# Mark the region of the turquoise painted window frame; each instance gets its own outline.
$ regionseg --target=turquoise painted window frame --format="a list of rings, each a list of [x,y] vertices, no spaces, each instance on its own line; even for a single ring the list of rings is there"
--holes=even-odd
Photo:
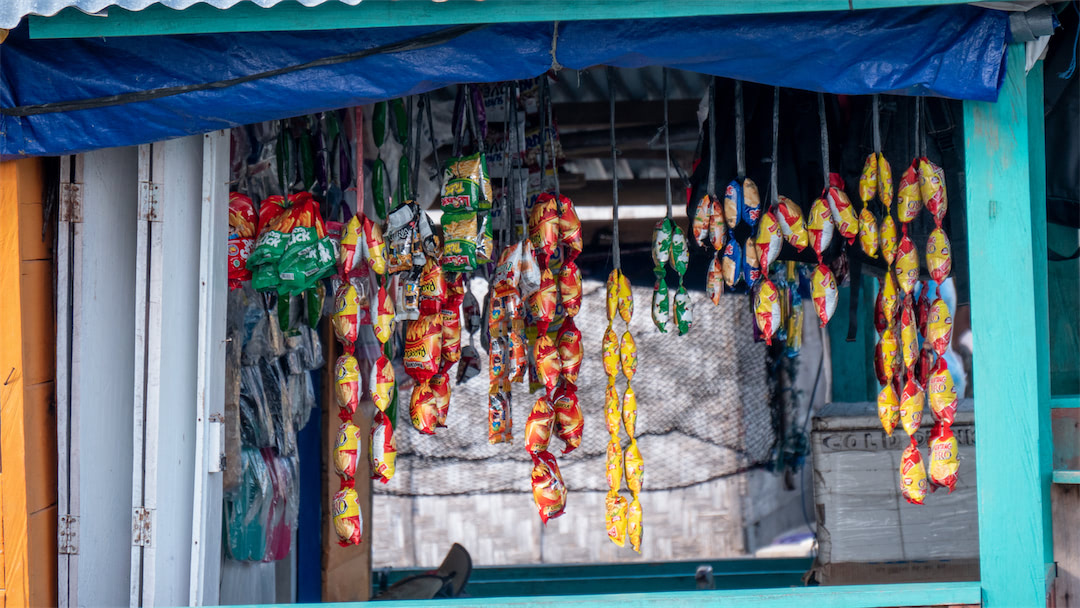
[[[1027,73],[1023,45],[1012,45],[1007,55],[1004,80],[997,103],[964,102],[965,159],[972,318],[974,347],[973,374],[977,381],[975,429],[979,442],[976,471],[980,546],[980,582],[907,584],[664,593],[398,602],[400,607],[452,605],[498,606],[524,608],[557,605],[567,607],[607,605],[623,608],[720,605],[733,608],[785,607],[802,604],[823,608],[878,608],[908,606],[981,604],[985,607],[1045,606],[1055,574],[1049,494],[1053,476],[1049,370],[1042,61]],[[355,8],[331,2],[307,10],[292,3],[264,10],[246,2],[224,11],[198,4],[182,12],[155,6],[138,13],[111,8],[108,17],[91,17],[69,9],[52,18],[30,17],[31,35],[40,38],[402,26],[490,22],[659,17],[873,8],[956,3],[950,0],[774,0],[684,0],[680,3],[643,0],[557,0],[530,3],[525,15],[517,0],[487,0],[482,4],[457,0],[436,5],[426,0],[366,0]],[[1075,407],[1074,397],[1059,404]]]

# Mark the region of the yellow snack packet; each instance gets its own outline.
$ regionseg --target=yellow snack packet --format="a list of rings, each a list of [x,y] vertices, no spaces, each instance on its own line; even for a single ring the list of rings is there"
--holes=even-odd
[[[864,206],[859,215],[859,235],[858,237],[861,249],[868,257],[875,258],[877,257],[879,246],[879,241],[877,221],[875,217],[868,207]]]
[[[615,491],[609,492],[605,500],[605,521],[608,534],[610,540],[620,547],[624,547],[627,528],[627,509],[628,507],[626,499],[620,496]]]
[[[628,436],[632,439],[636,433],[637,406],[636,395],[632,387],[628,385],[623,395],[622,408],[622,420]],[[618,433],[617,421],[615,431],[610,433],[614,435]]]
[[[623,334],[620,346],[619,354],[622,370],[628,381],[633,379],[637,365],[637,358],[636,343],[630,332],[627,331]]]
[[[877,402],[879,419],[886,434],[891,437],[894,430],[900,419],[900,407],[897,395],[892,380],[883,387],[879,393]]]
[[[620,360],[620,343],[617,334],[610,325],[605,332],[602,343],[603,362],[605,374],[612,379],[617,376],[619,372]]]
[[[639,494],[643,485],[644,465],[643,460],[635,440],[631,438],[630,442],[625,452],[624,459],[624,471],[628,489],[635,495]]]
[[[617,437],[619,430],[619,424],[621,417],[620,400],[613,378],[608,383],[605,393],[605,419],[608,433],[613,437]]]
[[[633,497],[627,510],[627,531],[630,541],[632,547],[636,552],[640,553],[641,542],[642,538],[642,514],[640,502],[636,496]]]
[[[875,153],[871,153],[866,158],[859,182],[859,193],[864,206],[877,195],[878,183],[878,155]]]
[[[623,476],[623,454],[618,437],[612,437],[608,444],[606,452],[606,477],[609,487],[612,492],[618,492],[621,488]]]

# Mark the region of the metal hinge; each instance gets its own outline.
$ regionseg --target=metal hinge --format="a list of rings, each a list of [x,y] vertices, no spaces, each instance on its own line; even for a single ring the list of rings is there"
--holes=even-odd
[[[78,534],[79,528],[77,516],[69,515],[62,515],[58,521],[58,553],[71,555],[78,554]]]
[[[152,545],[153,510],[143,507],[137,507],[133,509],[132,526],[132,542],[133,546],[147,547]]]
[[[60,193],[60,202],[59,217],[61,221],[65,221],[73,223],[81,223],[83,220],[83,213],[82,184],[78,183],[62,183]]]
[[[139,219],[149,221],[157,221],[160,201],[160,196],[161,184],[154,182],[139,182]]]

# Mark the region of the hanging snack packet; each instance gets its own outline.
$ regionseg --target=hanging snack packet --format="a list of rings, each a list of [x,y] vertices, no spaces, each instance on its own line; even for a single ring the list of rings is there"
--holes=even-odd
[[[553,406],[555,414],[555,427],[557,436],[564,442],[565,447],[561,453],[566,454],[580,446],[582,437],[584,421],[576,392],[577,388],[570,384],[557,391]]]
[[[908,223],[915,219],[923,205],[917,171],[918,158],[902,174],[897,196],[898,208],[898,218],[901,223]]]
[[[858,221],[850,201],[845,193],[841,188],[843,183],[836,174],[830,174],[831,181],[835,177],[840,186],[829,187],[826,193],[826,197],[830,210],[832,218],[840,234],[850,243],[854,243],[858,233]]]
[[[626,499],[614,491],[608,493],[605,500],[605,523],[609,538],[615,544],[620,547],[624,547],[627,530],[628,506]]]
[[[709,298],[715,305],[719,305],[721,297],[723,293],[724,279],[723,271],[719,255],[714,254],[712,258],[706,279],[706,291]],[[660,279],[657,284],[657,291],[662,286],[664,291],[662,304],[667,308],[667,289]],[[654,321],[660,329],[660,323],[656,321],[656,302],[657,294],[654,294]],[[665,322],[661,332],[666,332],[666,325],[667,321],[665,317]]]
[[[641,542],[642,538],[642,514],[640,502],[635,495],[631,501],[627,510],[627,531],[633,551],[640,553]]]
[[[558,209],[558,204],[553,194],[549,193],[542,193],[537,198],[533,205],[529,219],[529,236],[541,267],[548,267],[550,258],[554,253],[560,241],[561,231]]]
[[[882,153],[877,153],[878,159],[878,194],[879,198],[887,210],[891,207],[893,196],[893,184],[891,166]]]
[[[335,311],[332,319],[335,335],[340,342],[346,345],[352,345],[356,340],[359,327],[359,295],[355,287],[349,282],[345,282],[340,285],[335,294]]]
[[[693,314],[692,305],[689,294],[683,285],[680,286],[674,297],[675,318],[678,335],[686,335],[689,331],[693,324]]]
[[[809,243],[809,239],[801,208],[790,199],[784,196],[779,196],[776,217],[781,233],[787,241],[801,253]]]
[[[520,277],[518,281],[518,290],[523,298],[528,298],[540,288],[542,277],[539,265],[537,262],[531,241],[527,240],[522,243],[521,268]]]
[[[940,198],[933,194],[926,204],[927,208],[933,216],[937,226],[940,227],[948,207],[945,176],[942,167],[931,164],[938,183],[940,186]]]
[[[636,394],[632,387],[628,385],[622,399],[622,419],[623,425],[629,437],[633,438],[636,433],[637,405]]]
[[[910,368],[914,365],[918,357],[918,332],[913,308],[911,304],[911,298],[905,298],[902,306],[899,324],[900,326],[900,338],[902,358],[905,367]]]
[[[360,428],[349,422],[345,422],[340,425],[334,452],[334,463],[335,469],[339,475],[347,479],[354,477],[359,456]]]
[[[878,155],[872,152],[866,157],[859,182],[859,193],[865,209],[867,203],[873,199],[877,194],[878,182]]]
[[[341,546],[358,545],[362,542],[363,528],[357,493],[352,487],[345,487],[336,493],[332,501],[333,519],[334,527]]]
[[[372,425],[369,450],[372,474],[371,478],[387,484],[395,472],[396,450],[396,440],[388,417],[383,411],[377,411],[374,417]]]
[[[609,275],[605,284],[606,294],[606,304],[607,320],[613,321],[618,311],[619,297],[620,270],[614,268]]]
[[[859,215],[859,240],[860,246],[864,254],[871,258],[876,258],[879,247],[879,242],[877,222],[875,217],[868,207],[864,206]]]
[[[742,266],[743,268],[743,277],[746,282],[748,287],[754,287],[761,278],[763,273],[758,256],[758,252],[752,238],[747,238],[743,251],[744,257]]]
[[[689,250],[685,235],[679,226],[673,223],[671,238],[671,245],[670,264],[672,269],[681,276],[685,274],[687,270],[689,262]]]
[[[559,273],[559,290],[561,302],[566,315],[572,317],[577,315],[580,310],[582,295],[582,280],[580,271],[577,266],[573,261],[568,261],[562,267]]]
[[[488,208],[493,198],[491,186],[487,176],[486,160],[482,154],[478,153],[470,156],[450,159],[444,172],[442,194],[440,202],[443,211],[476,210]]]
[[[813,248],[820,262],[823,258],[824,253],[831,243],[835,227],[829,207],[824,198],[818,198],[813,203],[808,219],[807,226]]]
[[[823,264],[818,264],[811,278],[811,293],[815,308],[821,323],[821,327],[825,326],[829,321],[834,313],[837,305],[837,288],[834,276],[830,269]]]
[[[767,269],[778,258],[781,247],[781,237],[778,220],[772,212],[767,212],[762,216],[755,242],[758,253],[758,258],[763,270]]]
[[[953,320],[947,305],[939,295],[931,304],[928,318],[926,338],[935,352],[940,356],[944,355],[951,341]]]
[[[489,407],[488,411],[489,425],[489,444],[506,443],[512,442],[512,420],[510,416],[510,407],[508,395],[500,390],[489,395]]]
[[[954,490],[958,479],[958,443],[948,425],[936,425],[930,437],[929,443],[930,457],[929,478],[931,483],[940,487],[947,487],[950,493]]]
[[[945,186],[941,169],[928,160],[925,156],[918,160],[918,178],[921,198],[927,209],[934,217],[939,227],[947,208],[947,200],[945,194]]]
[[[482,218],[478,216],[480,227],[478,232],[474,237],[477,264],[482,265],[494,261],[494,255],[493,220],[490,213],[484,213]]]
[[[743,179],[742,188],[743,196],[740,211],[740,216],[743,222],[753,228],[761,216],[761,206],[759,190],[755,183],[748,177]]]
[[[618,436],[621,417],[621,405],[618,393],[614,383],[615,381],[613,377],[609,377],[608,383],[605,392],[605,420],[608,434],[614,437]]]
[[[892,265],[897,256],[899,244],[898,243],[898,234],[896,224],[891,215],[887,214],[881,225],[879,233],[880,244],[880,248],[887,264]]]
[[[618,278],[618,282],[617,303],[618,311],[624,322],[629,323],[633,314],[633,300],[631,286],[629,279],[620,271]]]
[[[351,354],[346,354],[339,357],[335,363],[336,393],[339,407],[345,410],[350,416],[355,413],[359,403],[361,388],[359,366],[357,359]]]
[[[581,223],[569,198],[560,196],[559,217],[560,241],[566,249],[565,258],[566,263],[574,261],[583,250],[583,241]]]
[[[636,372],[637,362],[637,356],[636,343],[631,333],[627,330],[623,335],[621,340],[619,352],[619,357],[623,373],[629,382]]]
[[[916,368],[916,378],[920,385],[924,387],[926,386],[935,362],[935,356],[933,352],[929,347],[927,343],[920,351],[919,358]]]
[[[900,419],[904,430],[908,435],[913,437],[921,425],[925,402],[925,395],[923,389],[913,378],[909,378],[905,384],[900,397]]]
[[[901,461],[901,488],[903,497],[911,504],[922,505],[929,488],[926,474],[926,470],[916,444],[913,442],[904,450]]]
[[[442,265],[446,271],[455,272],[468,272],[474,270],[477,266],[476,236],[478,231],[477,214],[473,211],[448,211],[443,214],[441,221],[443,228],[444,240],[442,260]]]
[[[444,308],[440,311],[441,321],[441,345],[440,354],[442,371],[446,371],[461,358],[461,330],[459,310],[455,307],[449,308]]]
[[[657,329],[662,333],[666,333],[671,319],[670,301],[669,297],[668,288],[663,277],[658,277],[654,286],[654,290],[652,300],[652,319]],[[714,265],[718,264],[714,256]],[[712,276],[710,270],[710,282]]]
[[[363,230],[359,215],[353,215],[343,229],[340,243],[339,258],[340,265],[339,272],[342,277],[348,277],[352,272],[356,264],[360,261],[363,254],[360,246]]]
[[[567,319],[560,329],[558,336],[558,346],[561,374],[566,381],[571,384],[576,384],[583,357],[582,340],[581,332],[576,327],[572,319]]]
[[[891,437],[896,426],[900,421],[900,407],[898,397],[892,381],[887,381],[879,393],[877,402],[879,419],[886,434]]]
[[[416,321],[411,321],[407,324],[403,356],[403,362],[406,372],[417,381],[425,380],[437,373],[441,362],[441,344],[442,338],[441,315],[437,314],[423,316]]]
[[[461,384],[474,377],[478,376],[480,372],[480,356],[476,349],[473,345],[469,344],[462,347],[461,357],[456,378],[457,384]]]
[[[530,312],[540,334],[546,333],[555,313],[558,301],[559,288],[550,269],[544,267],[541,273],[540,288],[530,297],[529,304]]]
[[[737,180],[734,180],[727,185],[725,191],[723,205],[723,216],[729,228],[733,230],[738,223],[741,214],[740,211],[745,204],[742,186]]]
[[[430,379],[425,379],[417,382],[413,389],[410,404],[410,418],[414,427],[423,434],[434,435],[438,424],[438,407],[435,396],[430,385]]]
[[[639,449],[635,440],[631,439],[624,456],[624,469],[628,489],[636,495],[640,492],[643,484],[644,464]]]
[[[548,520],[560,516],[564,512],[567,492],[554,456],[548,452],[544,451],[533,455],[534,465],[531,476],[534,501],[537,507],[542,522],[546,524]]]
[[[605,331],[602,343],[602,358],[605,374],[610,378],[614,378],[619,372],[619,366],[620,346],[619,339],[613,328],[610,325]]]
[[[383,275],[387,269],[387,246],[381,229],[378,225],[364,215],[362,224],[363,233],[365,244],[365,255],[371,272],[378,276]]]
[[[781,325],[781,309],[778,292],[775,285],[771,280],[765,279],[759,286],[756,292],[754,302],[755,319],[759,330],[768,345],[771,345],[773,337]]]
[[[934,418],[937,422],[949,425],[953,424],[957,407],[958,398],[952,376],[944,358],[939,358],[927,381],[927,390],[930,409]]]
[[[950,275],[952,269],[951,250],[951,245],[945,231],[938,227],[931,232],[928,239],[925,252],[927,265],[930,276],[936,282],[940,284]]]
[[[691,227],[693,236],[695,241],[700,247],[704,248],[709,246],[709,234],[710,222],[713,211],[713,205],[719,204],[715,197],[706,194],[699,202],[695,211]],[[669,219],[666,218],[657,224],[657,230],[663,223],[670,223]],[[655,233],[654,233],[654,246],[656,242]],[[655,264],[658,268],[663,264]]]
[[[552,393],[558,381],[561,371],[561,361],[558,348],[550,336],[545,334],[538,337],[535,346],[534,353],[537,373],[548,394]]]
[[[903,235],[900,241],[895,266],[895,271],[898,285],[903,293],[907,295],[911,294],[919,278],[919,266],[918,253],[915,248],[913,243],[907,235]]]
[[[520,273],[522,247],[520,243],[514,243],[503,249],[496,266],[494,280],[492,288],[494,297],[503,299],[513,293],[517,293],[517,285]]]
[[[395,384],[395,377],[392,363],[385,355],[381,355],[373,364],[369,386],[373,402],[378,410],[385,412],[391,403]]]
[[[882,333],[876,349],[877,355],[876,367],[880,367],[879,378],[883,378],[887,381],[897,376],[899,365],[901,361],[898,336],[894,328],[891,326],[885,329]]]
[[[548,449],[549,444],[554,425],[555,413],[546,395],[539,395],[526,422],[525,431],[526,450],[531,454],[537,454]]]
[[[421,271],[418,282],[419,286],[419,315],[434,315],[440,312],[446,297],[446,285],[441,265],[433,258],[428,258]]]
[[[654,266],[654,272],[659,276],[663,276],[665,265],[669,262],[671,254],[671,243],[673,228],[673,224],[670,218],[664,218],[655,225],[652,238],[651,250]]]
[[[714,251],[722,251],[725,247],[728,236],[728,231],[725,225],[725,218],[722,212],[722,206],[718,201],[713,208],[713,214],[710,220],[708,228],[709,239],[712,243]]]
[[[451,393],[449,378],[446,373],[437,373],[431,377],[428,383],[434,397],[434,401],[437,413],[436,424],[437,428],[445,428],[447,419]]]
[[[376,309],[374,316],[375,322],[373,328],[374,334],[377,340],[381,343],[386,343],[389,339],[393,331],[394,309],[394,305],[386,289],[380,285],[375,299]]]
[[[387,247],[387,272],[391,274],[412,270],[414,259],[413,245],[416,237],[417,225],[416,219],[419,212],[418,206],[414,203],[405,203],[388,214],[387,221],[386,235]],[[444,228],[445,229],[447,220],[453,216],[443,215]]]
[[[616,492],[621,488],[623,476],[623,453],[618,438],[613,436],[607,445],[606,456],[606,476],[607,482],[611,491]]]
[[[882,280],[880,291],[881,311],[884,321],[884,325],[888,327],[892,326],[898,314],[900,306],[900,295],[898,292],[896,282],[891,272],[886,272]]]
[[[744,258],[742,254],[742,249],[735,239],[731,239],[726,245],[721,263],[722,272],[725,284],[730,288],[734,287],[742,278],[742,266]]]
[[[501,386],[501,380],[508,374],[507,361],[509,355],[506,341],[500,337],[493,337],[490,341],[488,346],[489,362],[489,382],[492,387],[497,387]]]

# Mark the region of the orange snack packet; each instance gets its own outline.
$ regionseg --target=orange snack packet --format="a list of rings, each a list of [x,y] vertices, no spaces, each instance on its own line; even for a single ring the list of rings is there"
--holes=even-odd
[[[628,505],[626,499],[618,494],[616,491],[610,491],[605,499],[605,521],[608,534],[610,540],[620,547],[624,547],[627,530],[627,515]]]
[[[569,383],[576,384],[583,357],[583,349],[581,343],[582,338],[581,333],[576,327],[572,319],[567,319],[560,329],[558,336],[558,347],[562,377]]]
[[[451,388],[449,377],[446,373],[442,372],[432,376],[428,382],[430,388],[434,396],[434,400],[437,411],[437,428],[445,428],[451,394]]]
[[[561,372],[561,362],[558,349],[551,337],[545,334],[538,337],[534,351],[537,372],[549,395],[554,390]]]
[[[569,384],[557,391],[553,406],[555,417],[555,427],[557,436],[566,444],[562,453],[567,454],[580,446],[582,438],[584,420],[575,387]]]
[[[533,455],[534,465],[531,476],[534,501],[537,507],[542,522],[546,524],[548,520],[560,516],[565,510],[567,491],[562,479],[561,474],[554,456],[548,452],[543,451]]]
[[[555,413],[546,395],[541,394],[536,401],[526,422],[525,433],[526,450],[533,455],[548,449],[551,435],[554,427]]]
[[[550,269],[545,266],[542,270],[540,288],[530,296],[529,301],[530,311],[540,334],[545,334],[554,316],[558,298],[559,288]]]
[[[567,316],[576,316],[580,309],[582,297],[582,280],[581,273],[574,261],[569,261],[564,264],[559,273],[559,291],[562,304]]]
[[[421,316],[418,320],[408,321],[406,332],[403,356],[403,361],[406,373],[418,381],[427,379],[438,372],[441,361],[441,348],[442,338],[441,315],[439,313]]]
[[[423,434],[434,435],[438,424],[438,407],[435,396],[430,386],[430,380],[426,379],[418,382],[413,389],[410,404],[410,418],[414,427]]]

